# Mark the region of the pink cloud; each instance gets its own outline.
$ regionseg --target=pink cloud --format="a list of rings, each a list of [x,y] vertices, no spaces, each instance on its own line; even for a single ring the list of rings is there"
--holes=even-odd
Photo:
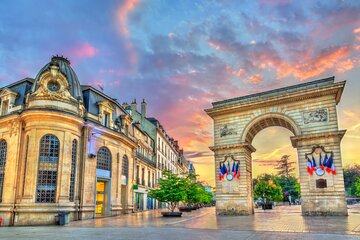
[[[254,84],[261,84],[259,83],[263,82],[264,79],[263,78],[260,74],[255,74],[257,75],[250,76],[246,81],[246,82]]]
[[[354,67],[353,60],[350,59],[350,55],[355,47],[351,46],[341,46],[337,47],[333,47],[324,49],[316,54],[307,51],[301,55],[297,55],[296,61],[286,61],[277,56],[265,51],[260,54],[253,55],[252,58],[254,65],[258,66],[258,69],[264,69],[264,65],[275,70],[277,79],[281,79],[292,76],[300,80],[306,80],[310,78],[316,77],[330,69],[335,69],[340,72],[345,72],[350,70]],[[249,78],[247,82],[256,82],[257,78],[253,76],[253,78]]]
[[[125,0],[118,9],[117,14],[117,18],[119,26],[119,30],[122,35],[127,37],[129,34],[127,23],[128,17],[129,14],[135,9],[139,2],[138,0]]]
[[[98,51],[95,47],[90,44],[86,42],[74,47],[71,51],[71,52],[74,57],[78,59],[85,58],[91,58],[97,55]]]

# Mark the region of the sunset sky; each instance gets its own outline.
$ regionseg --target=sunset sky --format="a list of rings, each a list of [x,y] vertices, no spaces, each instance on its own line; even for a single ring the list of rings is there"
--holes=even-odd
[[[82,84],[102,85],[105,93],[122,102],[145,98],[148,104],[149,115],[159,119],[169,134],[179,140],[189,159],[193,161],[201,179],[214,184],[214,170],[212,153],[208,148],[212,143],[212,122],[202,109],[211,108],[211,102],[305,82],[335,75],[337,81],[347,80],[344,94],[338,108],[339,128],[348,130],[342,142],[342,154],[344,165],[360,162],[360,1],[330,1],[253,0],[249,1],[211,0],[196,1],[192,0],[136,0],[114,1],[61,0],[27,1],[10,0],[0,2],[0,87],[26,77],[35,77],[40,68],[48,62],[53,54],[68,56]],[[273,163],[284,154],[289,154],[292,160],[296,161],[296,152],[291,146],[289,138],[291,134],[289,130],[273,127],[264,130],[256,136],[253,144],[258,151],[253,154],[254,174],[271,171]]]

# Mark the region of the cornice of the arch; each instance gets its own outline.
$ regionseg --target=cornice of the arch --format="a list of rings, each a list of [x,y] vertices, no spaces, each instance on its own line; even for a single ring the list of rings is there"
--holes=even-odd
[[[253,109],[257,109],[266,107],[270,107],[286,103],[286,104],[290,104],[298,102],[309,99],[315,99],[324,96],[329,95],[333,95],[336,103],[339,103],[346,81],[343,81],[329,85],[323,86],[316,88],[300,90],[295,92],[289,93],[279,91],[279,95],[260,97],[239,102],[235,99],[231,100],[227,100],[228,102],[220,105],[216,105],[215,106],[213,102],[213,108],[205,109],[205,111],[209,116],[213,118],[220,115],[229,114],[234,112],[238,112],[247,111]]]
[[[221,152],[225,153],[230,150],[235,149],[240,150],[242,149],[251,152],[255,152],[256,150],[251,144],[243,142],[244,143],[231,144],[223,145],[211,146],[210,149],[211,150],[216,153],[221,153]]]

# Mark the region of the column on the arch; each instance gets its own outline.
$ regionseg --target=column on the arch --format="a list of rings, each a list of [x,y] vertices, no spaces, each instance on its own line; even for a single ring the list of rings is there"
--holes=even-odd
[[[335,131],[333,132],[321,133],[292,137],[293,146],[297,148],[298,156],[300,185],[301,189],[302,207],[302,211],[303,215],[347,215],[347,208],[345,196],[344,183],[341,154],[340,143],[345,131]],[[313,147],[318,146],[316,145],[323,146],[327,152],[333,152],[333,157],[336,173],[337,174],[327,173],[326,170],[324,175],[318,176],[315,172],[312,174],[308,174],[307,167],[308,162],[304,155],[311,153]],[[319,180],[327,183],[320,185]]]
[[[216,147],[212,149],[215,153],[215,165],[216,187],[216,213],[219,215],[246,215],[253,214],[252,185],[251,153],[256,150],[251,145],[245,144],[235,144],[226,146]],[[240,178],[236,177],[230,181],[226,179],[226,177],[221,180],[219,178],[220,162],[224,161],[227,156],[233,156],[234,159],[240,162]]]

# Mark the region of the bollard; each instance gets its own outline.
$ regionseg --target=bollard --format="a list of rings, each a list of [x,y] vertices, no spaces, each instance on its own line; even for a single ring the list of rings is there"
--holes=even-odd
[[[0,216],[0,228],[2,223],[2,218]]]

